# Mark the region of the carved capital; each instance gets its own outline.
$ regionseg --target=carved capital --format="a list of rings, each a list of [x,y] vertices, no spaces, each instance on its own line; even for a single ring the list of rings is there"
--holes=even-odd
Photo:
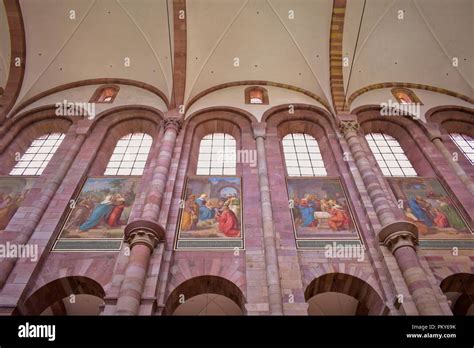
[[[163,120],[165,131],[169,129],[174,129],[178,134],[182,126],[182,121],[178,118],[167,118]]]
[[[339,124],[339,128],[341,132],[344,136],[346,136],[351,132],[357,133],[359,129],[359,124],[358,122],[354,120],[349,120],[351,121],[341,121]]]
[[[135,245],[141,244],[147,246],[153,251],[154,249],[160,241],[164,240],[165,232],[163,228],[159,225],[151,221],[143,220],[137,220],[139,221],[134,221],[126,226],[125,231],[125,239],[130,245],[131,250]]]
[[[266,136],[266,123],[255,123],[252,125],[254,138],[255,139],[259,138],[257,137],[262,137],[264,140]]]
[[[416,226],[412,223],[405,221],[397,221],[382,228],[378,235],[380,242],[385,246],[393,253],[397,248],[405,246],[409,246],[415,248],[418,243],[418,231]]]

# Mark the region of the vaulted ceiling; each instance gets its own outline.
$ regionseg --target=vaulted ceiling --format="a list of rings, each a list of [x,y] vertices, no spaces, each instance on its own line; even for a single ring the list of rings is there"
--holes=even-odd
[[[16,106],[53,88],[86,80],[101,78],[132,80],[157,88],[170,101],[178,95],[178,103],[188,103],[207,91],[237,84],[264,82],[303,92],[317,97],[333,111],[341,111],[334,96],[339,93],[346,100],[356,91],[375,84],[397,82],[420,84],[448,90],[472,99],[474,82],[474,55],[473,34],[474,2],[469,0],[193,0],[19,0],[24,26],[26,58],[23,80],[14,101]],[[6,15],[11,7],[0,4],[0,86],[7,91],[11,50]],[[453,67],[452,58],[457,58],[459,65]],[[347,58],[348,66],[343,66],[343,57]],[[403,19],[399,19],[399,10],[403,11]],[[4,0],[7,5],[16,0]]]

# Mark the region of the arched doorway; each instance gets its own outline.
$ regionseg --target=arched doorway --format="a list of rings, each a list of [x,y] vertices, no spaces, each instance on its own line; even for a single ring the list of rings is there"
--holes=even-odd
[[[307,287],[305,293],[305,300],[309,303],[308,312],[309,315],[383,315],[388,313],[388,309],[376,291],[366,282],[356,277],[347,274],[339,273],[329,273],[315,279]]]
[[[454,315],[462,316],[466,315],[470,316],[474,315],[474,274],[464,273],[458,273],[447,277],[441,282],[440,287],[443,292],[447,297]]]
[[[240,289],[233,283],[221,277],[215,276],[200,276],[188,280],[179,285],[169,296],[163,311],[163,315],[241,315],[245,314],[245,299]]]
[[[58,279],[46,284],[33,293],[23,304],[17,306],[13,314],[16,315],[99,315],[104,301],[105,293],[101,285],[95,281],[89,278],[80,276],[72,276]]]

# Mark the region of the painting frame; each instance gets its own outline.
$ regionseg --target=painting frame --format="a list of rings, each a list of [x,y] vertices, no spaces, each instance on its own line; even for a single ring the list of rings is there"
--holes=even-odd
[[[13,185],[4,185],[4,182],[13,181],[26,180],[25,184],[20,191],[14,193],[17,195],[19,194],[23,196],[21,202],[17,202],[15,211],[11,212],[3,211],[3,209],[8,208],[3,206],[4,205],[3,198],[1,199],[0,206],[0,230],[4,230],[8,225],[18,209],[21,207],[28,193],[33,187],[36,180],[39,176],[25,175],[0,175],[0,193],[3,197],[3,195],[2,191],[7,191],[2,188],[7,187],[11,189]],[[9,216],[8,221],[1,221],[4,213]],[[8,196],[13,192],[9,191]]]
[[[287,176],[285,179],[289,205],[292,200],[290,193],[290,182],[294,180],[305,180],[328,181],[336,181],[347,204],[347,208],[354,230],[350,235],[344,236],[337,236],[319,235],[308,237],[310,236],[302,236],[298,234],[297,226],[294,214],[294,207],[289,207],[292,223],[294,237],[299,250],[315,250],[324,249],[326,243],[338,242],[358,245],[365,248],[359,225],[354,212],[354,208],[350,201],[348,193],[340,177],[336,176],[323,176],[319,177],[311,176]],[[301,247],[305,244],[313,245],[313,247]]]
[[[449,242],[456,244],[456,241],[474,241],[474,228],[458,205],[458,202],[455,196],[447,186],[439,179],[435,177],[392,177],[387,179],[390,188],[397,202],[401,200],[405,200],[408,195],[403,189],[399,183],[400,182],[406,182],[404,183],[414,182],[423,183],[433,181],[437,183],[444,192],[442,192],[449,201],[454,211],[458,214],[459,220],[463,222],[467,230],[467,233],[461,234],[463,232],[456,232],[458,233],[454,238],[438,237],[434,236],[430,237],[423,236],[419,228],[419,235],[420,245],[427,245],[427,249],[431,248],[428,246],[437,246],[433,243],[440,242],[438,243]],[[403,204],[400,208],[403,214],[407,213]],[[403,191],[404,197],[401,197],[397,194],[398,190]],[[430,191],[434,194],[440,194],[436,192]],[[433,188],[433,184],[428,186]]]
[[[141,176],[88,176],[81,180],[81,182],[76,189],[71,197],[71,200],[79,201],[82,193],[85,192],[84,190],[89,181],[102,179],[107,180],[132,180],[134,184],[133,197],[133,201],[128,205],[129,211],[126,218],[125,224],[120,224],[120,237],[103,237],[99,238],[95,237],[76,238],[72,237],[64,237],[63,234],[75,208],[68,206],[61,219],[61,222],[58,227],[55,240],[51,248],[50,252],[119,252],[122,248],[124,240],[124,231],[130,217],[130,213],[137,196],[137,190],[140,184]],[[98,245],[102,247],[87,247],[82,249],[78,248],[57,247],[68,243],[71,245],[77,244],[97,246]],[[108,244],[112,246],[104,247]]]
[[[180,199],[180,205],[177,222],[175,230],[174,251],[214,251],[245,250],[245,240],[244,209],[243,195],[242,191],[243,187],[243,180],[242,176],[236,175],[187,175],[185,181]],[[188,190],[190,187],[190,182],[193,180],[202,180],[205,179],[239,179],[239,196],[240,212],[239,216],[240,230],[240,234],[238,237],[226,238],[190,237],[181,237],[181,227],[183,216],[185,203],[187,199]],[[231,246],[225,246],[230,241],[236,242]],[[195,246],[190,246],[188,245],[194,242]],[[215,244],[212,246],[209,244]]]

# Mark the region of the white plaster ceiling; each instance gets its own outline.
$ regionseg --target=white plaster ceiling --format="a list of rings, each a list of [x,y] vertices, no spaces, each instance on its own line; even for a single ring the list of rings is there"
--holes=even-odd
[[[5,88],[8,78],[9,71],[10,65],[11,49],[10,44],[10,38],[7,18],[5,8],[3,1],[1,1],[0,4],[0,87]]]
[[[344,82],[348,96],[355,91],[372,84],[384,82],[406,82],[424,84],[447,89],[472,97],[474,82],[474,27],[473,23],[474,13],[474,1],[467,0],[367,0],[363,18],[360,22],[364,0],[350,0],[347,6],[343,42],[343,55],[347,55],[350,60],[349,67],[344,67]],[[451,60],[455,57],[459,59],[459,67],[453,67]],[[398,19],[398,10],[405,11],[403,20]],[[360,24],[360,32],[355,57],[354,50]],[[349,72],[353,63],[350,81]]]
[[[210,87],[235,81],[252,80],[263,80],[292,85],[312,92],[326,100],[330,100],[329,71],[329,37],[332,6],[332,0],[225,0],[187,1],[187,37],[188,41],[185,101]],[[239,58],[239,67],[234,67],[234,58]],[[294,19],[289,18],[289,11],[293,11]]]
[[[262,80],[291,85],[312,92],[331,105],[329,69],[329,46],[332,0],[187,0],[186,16],[187,30],[187,53],[185,102],[207,89],[222,84],[246,80]],[[147,83],[161,90],[170,98],[172,89],[172,56],[173,34],[168,31],[168,12],[172,11],[172,0],[20,0],[25,25],[27,56],[25,76],[17,104],[51,88],[68,83],[93,78],[125,78]],[[375,83],[388,82],[407,82],[425,84],[450,90],[473,97],[474,71],[474,24],[474,0],[367,0],[361,23],[364,0],[350,0],[347,4],[343,40],[343,54],[350,58],[350,65],[343,70],[347,97],[359,89]],[[0,87],[5,85],[10,57],[9,36],[2,2],[0,6]],[[405,10],[404,20],[397,19],[398,10]],[[69,19],[69,10],[76,10],[76,20]],[[124,57],[131,58],[131,67],[124,67]],[[459,67],[452,67],[452,57],[459,58]],[[234,67],[234,58],[239,58],[240,67]],[[293,11],[294,19],[289,19],[289,11]],[[354,55],[356,39],[359,34],[358,44]]]
[[[172,71],[166,0],[70,0],[66,1],[48,0],[20,0],[25,26],[27,54],[26,69],[23,85],[16,104],[51,88],[64,84],[92,78],[125,78],[147,83],[159,89],[170,98],[172,85]],[[70,19],[70,10],[75,10],[76,19]],[[126,67],[124,63],[126,57],[130,58],[130,66]]]

